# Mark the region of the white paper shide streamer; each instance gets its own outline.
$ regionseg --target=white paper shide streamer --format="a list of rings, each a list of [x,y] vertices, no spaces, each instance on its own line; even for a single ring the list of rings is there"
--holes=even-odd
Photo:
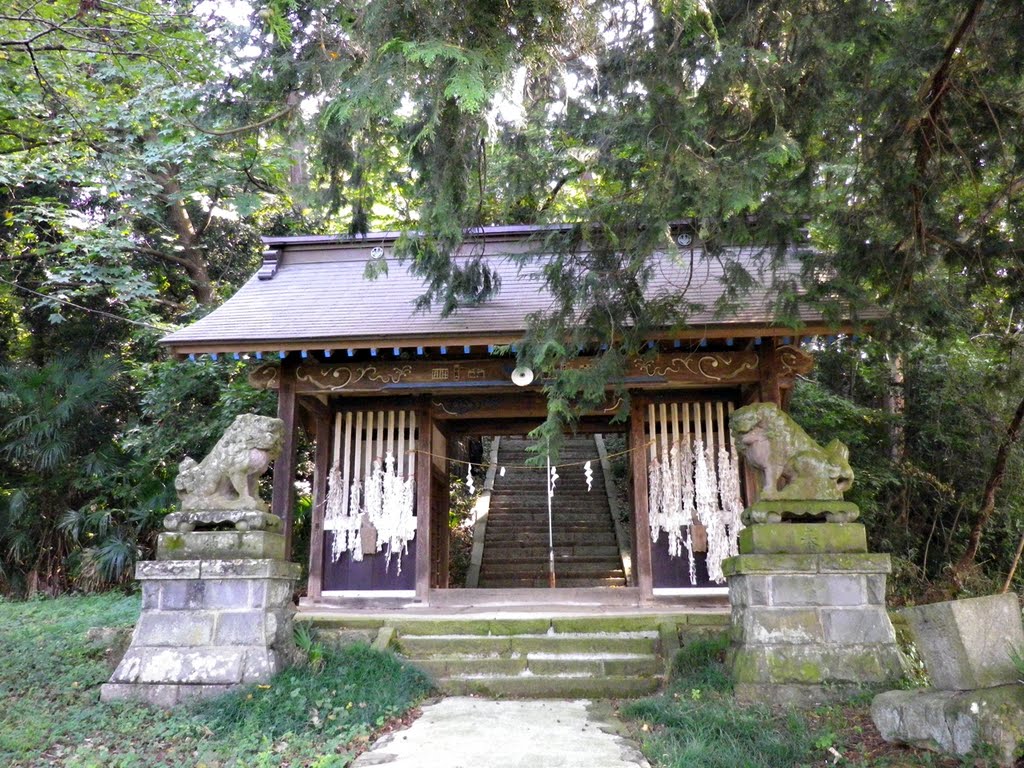
[[[347,487],[340,468],[340,451],[336,450],[332,469],[329,475],[324,529],[334,532],[331,556],[335,563],[345,551],[349,553],[354,561],[362,561],[364,555],[384,551],[386,570],[394,557],[397,562],[397,573],[401,574],[401,560],[416,532],[414,479],[402,477],[402,467],[398,464],[392,451],[388,450],[382,459],[375,459],[362,478],[353,478]],[[340,445],[340,416],[336,428],[336,445]],[[364,531],[374,535],[375,541],[364,541]]]
[[[724,414],[720,404],[716,404],[717,419],[713,419],[710,404],[692,403],[695,432],[690,435],[689,404],[684,404],[681,434],[677,406],[673,404],[671,422],[663,405],[659,417],[652,406],[649,411],[649,422],[655,445],[651,450],[648,481],[649,517],[652,541],[657,543],[662,533],[666,533],[670,557],[681,557],[685,549],[688,559],[690,584],[697,584],[693,546],[693,526],[698,524],[706,530],[707,538],[706,562],[709,580],[723,583],[722,560],[738,553],[738,533],[742,529],[741,516],[743,508],[741,497],[738,460],[734,449],[726,445]],[[718,445],[716,450],[714,435],[716,420],[718,429]],[[706,408],[702,430],[701,413]]]

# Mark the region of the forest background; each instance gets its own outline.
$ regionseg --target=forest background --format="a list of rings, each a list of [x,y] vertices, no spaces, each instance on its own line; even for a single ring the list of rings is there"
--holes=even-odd
[[[172,503],[174,469],[184,455],[201,456],[238,411],[273,409],[273,401],[246,386],[246,361],[169,361],[156,344],[163,333],[206,314],[235,290],[258,265],[260,236],[403,229],[399,252],[426,283],[423,299],[451,311],[501,290],[481,262],[451,259],[466,231],[485,224],[579,222],[544,272],[558,306],[535,320],[519,356],[549,377],[550,416],[538,434],[556,435],[641,345],[650,326],[686,323],[686,295],[643,300],[652,250],[665,246],[669,222],[688,219],[729,276],[725,303],[755,282],[773,283],[780,320],[793,314],[793,286],[775,278],[777,245],[798,242],[825,311],[874,303],[888,314],[869,334],[818,341],[816,371],[796,388],[791,411],[814,435],[847,441],[858,478],[852,498],[861,505],[873,548],[894,555],[894,598],[911,600],[1012,588],[1024,533],[1022,330],[1024,322],[1024,207],[1024,8],[1017,0],[347,0],[254,0],[248,3],[149,0],[12,0],[0,12],[0,592],[13,595],[99,589],[127,582]],[[580,339],[610,345],[588,376],[565,372]],[[752,273],[731,261],[725,244],[766,244],[762,267]],[[585,259],[571,246],[587,239]]]

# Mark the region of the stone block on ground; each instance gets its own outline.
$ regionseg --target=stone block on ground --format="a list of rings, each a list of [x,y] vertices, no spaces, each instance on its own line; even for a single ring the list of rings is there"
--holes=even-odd
[[[957,691],[929,689],[888,691],[875,697],[871,707],[872,720],[885,740],[934,750],[962,757],[993,752],[1001,766],[1014,766],[1019,751],[1024,745],[1024,685],[1015,684],[970,691]]]
[[[917,647],[924,661],[933,687],[939,690],[972,690],[1017,682],[1018,673],[1011,659],[1011,652],[1024,650],[1024,631],[1018,599],[1014,593],[938,603],[903,609],[899,614],[906,618]]]

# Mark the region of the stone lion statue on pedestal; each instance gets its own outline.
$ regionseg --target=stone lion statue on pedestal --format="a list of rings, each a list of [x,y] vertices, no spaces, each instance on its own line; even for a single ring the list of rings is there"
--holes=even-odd
[[[197,523],[234,522],[239,529],[270,527],[272,515],[267,515],[267,505],[257,494],[258,479],[280,454],[284,433],[284,424],[280,419],[252,414],[243,414],[238,416],[206,457],[199,462],[187,457],[180,463],[175,485],[181,503],[181,512],[168,515],[164,526],[169,529],[190,530]]]
[[[793,419],[772,403],[758,403],[738,409],[731,415],[730,428],[737,451],[761,476],[760,500],[747,511],[750,522],[779,522],[782,515],[812,517],[824,515],[832,522],[849,522],[857,516],[856,506],[842,501],[843,495],[853,484],[854,473],[849,463],[847,446],[835,439],[822,448]]]

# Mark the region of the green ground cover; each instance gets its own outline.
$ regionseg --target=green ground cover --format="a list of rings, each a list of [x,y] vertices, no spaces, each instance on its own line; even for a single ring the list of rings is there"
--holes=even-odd
[[[132,626],[139,614],[138,597],[108,594],[0,604],[0,765],[15,768],[58,766],[62,768],[125,768],[309,766],[336,768],[347,765],[373,733],[400,719],[432,689],[427,677],[390,655],[357,645],[340,651],[318,649],[318,668],[303,665],[283,672],[266,686],[257,686],[197,707],[167,712],[134,704],[100,704],[98,687],[110,677],[111,663],[106,646],[86,642],[86,631],[93,626]]]
[[[929,752],[889,745],[880,738],[869,717],[870,693],[844,704],[804,712],[761,706],[739,707],[732,698],[732,684],[723,662],[726,640],[695,642],[682,648],[675,660],[672,681],[663,694],[625,704],[620,711],[641,743],[643,751],[655,768],[798,768],[814,766],[844,766],[848,768],[948,768],[964,764]],[[965,764],[985,765],[985,760]]]

